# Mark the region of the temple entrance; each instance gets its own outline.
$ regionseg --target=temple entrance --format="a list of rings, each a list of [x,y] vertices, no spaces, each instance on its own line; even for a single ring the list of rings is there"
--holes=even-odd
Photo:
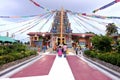
[[[60,45],[60,37],[58,37],[57,40],[57,45]],[[65,43],[65,38],[63,36],[62,41],[63,46]]]

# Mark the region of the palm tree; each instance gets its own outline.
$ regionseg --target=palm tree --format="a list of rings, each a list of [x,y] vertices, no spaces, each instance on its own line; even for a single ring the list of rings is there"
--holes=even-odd
[[[106,25],[106,34],[109,36],[113,34],[118,34],[118,31],[116,25],[113,23],[108,23],[110,24]]]

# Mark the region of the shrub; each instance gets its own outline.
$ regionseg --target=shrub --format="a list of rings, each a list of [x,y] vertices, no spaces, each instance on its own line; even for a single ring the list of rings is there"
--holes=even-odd
[[[91,50],[90,57],[95,58],[97,57],[97,53],[96,53],[92,51]]]
[[[29,51],[30,55],[37,55],[37,51],[35,50],[31,50]]]
[[[84,53],[85,55],[90,56],[91,51],[89,50],[85,50]]]
[[[6,63],[10,62],[14,60],[14,57],[10,55],[3,55],[5,56],[0,56],[0,65],[2,65]]]
[[[0,65],[2,65],[6,63],[3,56],[0,56]]]
[[[3,55],[3,51],[4,50],[0,49],[0,56]]]
[[[120,55],[120,45],[118,45],[117,47],[117,51]]]
[[[92,38],[91,40],[95,49],[100,51],[103,52],[108,52],[112,50],[111,44],[112,42],[112,38],[105,36],[100,35],[100,36],[97,35],[93,37]]]
[[[97,53],[93,51],[87,50],[83,52],[85,53],[85,54],[90,57],[94,58],[98,57],[97,56],[96,57]]]
[[[16,60],[21,59],[25,57],[31,56],[32,55],[36,55],[37,53],[37,51],[33,50],[27,50],[26,46],[19,43],[14,43],[16,44],[4,46],[0,46],[0,65],[2,65],[6,63],[11,62]]]
[[[11,55],[4,55],[3,58],[5,59],[3,59],[5,62],[6,63],[13,61],[14,61],[14,57]]]
[[[24,57],[25,56],[20,53],[14,53],[10,54],[14,57],[14,60],[16,60],[24,58]]]
[[[93,58],[97,58],[103,61],[110,63],[114,65],[120,66],[120,54],[116,53],[103,53],[105,54],[101,53],[96,53],[92,51],[85,51],[85,54],[88,56]]]

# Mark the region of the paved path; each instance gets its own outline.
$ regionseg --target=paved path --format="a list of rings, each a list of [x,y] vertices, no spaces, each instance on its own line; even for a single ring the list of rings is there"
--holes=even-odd
[[[53,65],[49,74],[50,78],[50,80],[75,80],[71,70],[66,59],[67,58],[62,57],[64,56],[60,57],[57,56],[55,60]]]
[[[76,56],[67,56],[67,59],[70,66],[72,70],[73,74],[75,78],[75,80],[111,80],[111,79],[96,69],[91,67],[85,62],[80,59]]]
[[[52,66],[53,62],[55,58],[55,55],[47,55],[37,61],[31,65],[18,72],[11,76],[11,78],[22,77],[26,77],[35,76],[48,75],[49,72]]]
[[[43,55],[46,56],[42,58],[31,65],[27,67],[19,72],[14,74],[14,75],[10,76],[13,78],[0,78],[0,80],[111,80],[110,78],[96,69],[89,66],[87,63],[80,59],[75,55],[69,55],[72,54],[71,52],[68,56],[67,54],[67,58],[62,57],[58,57],[56,54],[52,55],[46,55],[48,54]],[[15,77],[20,77],[18,78]]]

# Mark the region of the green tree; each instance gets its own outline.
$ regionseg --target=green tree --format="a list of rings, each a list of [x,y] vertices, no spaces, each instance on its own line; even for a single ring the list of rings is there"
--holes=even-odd
[[[114,34],[118,34],[118,31],[116,25],[113,23],[108,23],[110,24],[106,25],[106,35],[110,36],[110,35]]]
[[[108,52],[112,50],[111,44],[112,42],[112,38],[111,38],[107,36],[99,35],[101,36],[98,35],[94,36],[91,40],[93,45],[95,49],[101,51]]]
[[[116,45],[117,49],[117,52],[120,53],[120,40],[117,40],[117,47]]]

